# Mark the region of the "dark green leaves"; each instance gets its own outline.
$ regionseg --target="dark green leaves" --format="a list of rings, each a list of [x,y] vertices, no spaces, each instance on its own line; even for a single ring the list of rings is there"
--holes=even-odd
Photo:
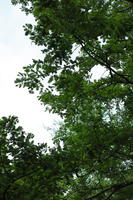
[[[18,3],[22,6],[22,10],[33,15],[36,21],[36,25],[25,24],[25,32],[35,44],[42,47],[42,52],[44,55],[44,60],[33,60],[33,64],[24,67],[24,72],[19,74],[16,83],[19,86],[27,87],[30,92],[39,91],[39,98],[49,110],[60,115],[64,119],[64,123],[55,134],[54,140],[55,148],[49,149],[50,153],[41,160],[41,170],[32,176],[36,183],[32,188],[33,194],[37,195],[37,199],[55,199],[74,200],[81,199],[85,200],[100,199],[104,200],[111,199],[117,200],[122,198],[123,192],[125,199],[132,200],[132,194],[133,146],[132,138],[133,126],[133,72],[132,68],[133,62],[133,9],[130,2],[126,1],[70,0],[44,0],[30,0],[26,1],[23,0],[19,1],[13,1],[14,4]],[[92,69],[96,75],[99,75],[99,68],[104,73],[95,80],[91,79]],[[40,181],[40,173],[42,173],[42,165],[45,174]],[[27,150],[29,156],[31,151]],[[31,156],[32,160],[37,158]],[[24,179],[24,184],[28,183]],[[28,156],[25,152],[24,157]],[[42,182],[46,183],[45,187]],[[39,194],[35,191],[39,190]],[[50,194],[50,187],[52,191]],[[33,195],[28,198],[31,199]]]

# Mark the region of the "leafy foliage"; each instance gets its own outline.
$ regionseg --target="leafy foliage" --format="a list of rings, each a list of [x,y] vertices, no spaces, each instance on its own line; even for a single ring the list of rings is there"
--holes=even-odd
[[[0,181],[1,185],[0,190],[0,199],[6,200],[7,199],[14,199],[18,197],[21,199],[25,198],[26,199],[30,198],[30,195],[33,195],[35,191],[33,189],[33,191],[29,196],[29,193],[32,187],[35,187],[36,184],[32,180],[34,175],[35,180],[37,175],[39,179],[39,176],[37,172],[39,168],[38,163],[43,154],[46,150],[47,149],[45,144],[40,145],[36,146],[33,142],[33,135],[31,134],[26,134],[20,126],[17,126],[18,120],[16,117],[12,117],[6,118],[5,117],[0,120],[0,160],[1,158],[0,165]]]
[[[35,185],[31,191],[36,192],[37,199],[60,199],[73,200],[78,199],[89,200],[93,199],[98,200],[106,200],[111,199],[118,200],[124,198],[130,200],[132,196],[133,181],[132,177],[133,163],[133,72],[132,68],[133,62],[133,8],[132,1],[98,0],[67,0],[48,0],[12,0],[12,3],[21,5],[22,10],[27,14],[31,13],[35,17],[36,25],[26,24],[24,28],[25,32],[36,45],[41,46],[44,56],[44,60],[33,60],[33,63],[28,66],[24,67],[24,72],[19,74],[16,83],[19,87],[23,86],[28,88],[31,93],[37,90],[40,94],[39,98],[50,111],[57,113],[64,119],[64,123],[57,132],[54,138],[55,148],[49,150],[47,165],[50,171],[46,184],[41,190],[45,196],[37,196],[41,194],[40,189],[37,190]],[[91,75],[92,69],[96,69],[97,74],[99,67],[106,72],[106,76],[102,76],[97,80],[92,80]],[[44,176],[41,173],[35,173],[33,179],[41,186],[40,178]],[[46,192],[48,185],[51,189],[52,193]]]

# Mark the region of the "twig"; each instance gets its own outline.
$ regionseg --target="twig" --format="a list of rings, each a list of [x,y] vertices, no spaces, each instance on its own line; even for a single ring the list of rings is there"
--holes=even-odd
[[[91,200],[101,195],[102,194],[111,190],[112,190],[114,191],[104,200],[108,200],[111,196],[110,195],[112,195],[119,190],[123,188],[133,184],[133,180],[125,182],[122,183],[116,184],[115,184],[107,188],[106,188],[103,190],[93,195],[88,198],[84,199],[85,200]]]
[[[133,9],[133,5],[130,6],[124,9],[120,10],[117,11],[121,13],[122,12],[124,12],[130,10],[132,7]]]

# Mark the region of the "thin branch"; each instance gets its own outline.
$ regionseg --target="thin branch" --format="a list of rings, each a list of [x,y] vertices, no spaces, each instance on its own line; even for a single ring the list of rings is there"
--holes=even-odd
[[[98,63],[102,65],[106,66],[106,64],[98,59],[96,58],[96,56],[94,55],[94,52],[92,52],[92,50],[89,49],[89,51],[86,49],[85,45],[83,43],[83,41],[78,36],[74,35],[74,36],[78,41],[82,47],[84,51],[94,60]],[[91,51],[89,52],[89,51]],[[93,53],[91,54],[91,53]],[[93,54],[93,55],[92,55]],[[94,57],[95,56],[95,57]]]
[[[104,59],[94,53],[93,51],[89,49],[89,52],[88,50],[85,46],[83,42],[78,36],[74,35],[74,36],[78,41],[82,47],[85,52],[94,60],[98,63],[104,66],[109,70],[111,75],[113,75],[112,72],[126,81],[127,82],[126,83],[131,84],[133,84],[133,81],[131,81],[125,77],[125,75],[119,73],[112,68],[107,62],[108,61],[102,60]],[[123,83],[125,83],[126,82],[122,82]]]
[[[110,198],[116,191],[115,190],[109,194],[110,195],[103,200],[109,200]]]
[[[127,11],[131,9],[132,7],[133,9],[133,5],[130,6],[124,9],[120,10],[118,10],[119,13]]]
[[[123,183],[115,184],[107,188],[106,188],[103,190],[93,195],[88,198],[84,199],[85,200],[91,200],[101,195],[101,194],[105,194],[104,193],[109,191],[112,190],[114,191],[104,200],[108,200],[110,196],[111,195],[112,195],[119,190],[133,184],[133,180],[129,181]]]
[[[108,69],[118,76],[125,80],[127,84],[128,83],[129,84],[133,84],[133,81],[130,81],[127,77],[126,79],[125,75],[121,74],[116,71],[111,67],[109,65],[105,67],[109,68]],[[121,83],[125,83],[122,81],[121,82]],[[118,79],[118,81],[119,81],[119,80]]]

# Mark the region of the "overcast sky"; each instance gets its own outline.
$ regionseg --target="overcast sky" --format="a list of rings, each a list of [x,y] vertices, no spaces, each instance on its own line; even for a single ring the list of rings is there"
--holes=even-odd
[[[18,7],[11,6],[10,0],[2,0],[0,3],[0,29],[1,27],[0,34],[0,117],[4,116],[15,115],[19,117],[20,125],[22,125],[26,132],[31,132],[35,134],[35,141],[40,142],[50,141],[51,136],[48,132],[45,127],[54,127],[55,120],[58,117],[52,115],[47,112],[44,112],[44,107],[40,105],[40,103],[37,99],[35,95],[30,95],[26,89],[22,89],[15,87],[14,81],[17,76],[17,73],[22,70],[22,67],[32,63],[32,58],[36,59],[41,57],[40,49],[34,46],[31,42],[24,34],[23,28],[22,26],[26,23],[33,21],[33,18],[25,16],[25,14],[20,11]]]

